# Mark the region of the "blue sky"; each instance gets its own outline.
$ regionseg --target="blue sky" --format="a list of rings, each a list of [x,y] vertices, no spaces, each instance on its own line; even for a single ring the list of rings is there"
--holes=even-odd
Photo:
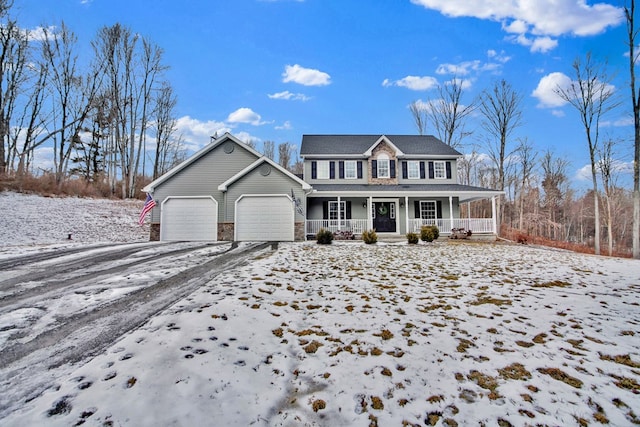
[[[580,187],[580,169],[588,164],[587,142],[576,111],[557,100],[552,91],[565,75],[572,76],[571,63],[591,50],[597,59],[607,59],[617,92],[623,97],[622,108],[608,117],[603,133],[625,139],[618,158],[630,162],[631,135],[625,25],[620,1],[550,0],[367,0],[199,0],[185,1],[153,0],[15,0],[14,11],[20,24],[30,29],[64,23],[77,34],[88,58],[97,29],[118,22],[147,37],[165,50],[165,63],[171,67],[167,73],[178,97],[179,130],[193,150],[207,143],[211,134],[228,131],[242,138],[255,140],[259,150],[264,139],[299,145],[303,134],[359,133],[374,134],[409,134],[417,132],[407,105],[413,101],[437,98],[436,86],[457,77],[465,79],[467,102],[499,79],[505,79],[523,94],[523,125],[514,132],[514,138],[525,137],[541,152],[550,148],[571,162],[571,176]],[[474,133],[464,141],[482,151],[483,138],[478,117],[473,117],[466,127]]]

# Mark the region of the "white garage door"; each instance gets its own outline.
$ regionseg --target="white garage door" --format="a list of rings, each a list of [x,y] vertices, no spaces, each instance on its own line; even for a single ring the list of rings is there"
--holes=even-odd
[[[161,211],[161,225],[160,240],[167,241],[213,241],[217,240],[217,202],[210,196],[202,197],[169,197],[162,202]]]
[[[291,199],[285,195],[242,195],[236,203],[235,239],[239,241],[294,241],[294,208]]]

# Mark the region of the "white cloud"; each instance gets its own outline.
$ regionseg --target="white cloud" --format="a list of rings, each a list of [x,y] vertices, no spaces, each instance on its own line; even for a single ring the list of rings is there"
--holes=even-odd
[[[399,80],[391,81],[389,79],[385,79],[381,84],[385,87],[396,86],[401,87],[405,87],[411,90],[419,91],[423,91],[428,90],[434,88],[438,86],[438,81],[434,77],[426,76],[418,77],[420,76],[408,76]]]
[[[457,76],[465,76],[470,74],[473,72],[477,73],[488,72],[497,73],[502,68],[502,64],[509,61],[510,57],[504,55],[504,53],[499,54],[491,49],[487,54],[490,58],[500,62],[483,62],[479,60],[464,61],[457,64],[447,63],[439,65],[436,70],[436,74],[444,75],[449,74]]]
[[[282,125],[278,126],[275,126],[275,129],[278,130],[289,130],[293,129],[292,125],[291,125],[290,121],[285,121]]]
[[[261,120],[261,116],[253,111],[252,109],[246,107],[242,107],[233,112],[228,115],[227,121],[230,123],[246,123],[256,126],[266,123]]]
[[[568,88],[572,83],[571,78],[560,72],[553,72],[541,78],[536,88],[531,95],[539,100],[538,108],[555,108],[564,106],[567,102],[559,96],[556,92],[559,88],[564,89]]]
[[[330,75],[324,72],[315,69],[305,68],[297,64],[293,65],[286,65],[284,73],[282,75],[284,83],[292,82],[307,86],[325,86],[331,83],[330,79],[331,79]]]
[[[544,53],[549,51],[553,49],[558,46],[558,40],[548,37],[538,37],[530,38],[523,34],[518,34],[520,35],[507,37],[506,39],[510,41],[521,45],[529,48],[531,52],[539,52]]]
[[[268,97],[272,99],[286,100],[303,101],[307,101],[312,98],[300,93],[293,93],[288,91],[285,91],[272,94],[268,94]]]
[[[473,17],[501,22],[503,30],[511,34],[532,35],[536,38],[543,37],[541,41],[537,42],[533,41],[530,47],[535,47],[541,52],[545,52],[544,47],[548,48],[553,45],[544,36],[556,37],[568,34],[579,36],[587,36],[601,33],[610,27],[616,26],[623,22],[624,16],[621,8],[602,2],[588,5],[585,0],[537,0],[533,1],[511,0],[410,0],[415,4],[437,11],[449,17]]]
[[[45,28],[40,26],[26,32],[28,36],[29,41],[35,41],[39,42],[44,41],[48,39],[54,40],[58,35],[58,30],[56,26],[49,26]]]

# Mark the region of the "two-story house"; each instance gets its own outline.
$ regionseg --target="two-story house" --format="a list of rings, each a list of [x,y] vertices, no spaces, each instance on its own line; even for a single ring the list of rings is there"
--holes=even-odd
[[[437,225],[442,233],[446,235],[454,228],[471,229],[474,233],[495,234],[497,227],[494,217],[480,219],[460,218],[460,204],[479,199],[493,199],[503,192],[457,184],[457,160],[462,157],[461,153],[432,136],[402,135],[303,135],[300,153],[304,161],[303,180],[313,188],[307,196],[306,235],[312,236],[321,228],[352,231],[356,234],[366,229],[373,229],[382,234],[404,234],[418,231],[422,225]]]
[[[496,235],[495,212],[491,218],[460,218],[460,204],[478,199],[494,199],[503,192],[457,184],[456,162],[463,155],[432,136],[390,135],[303,135],[300,153],[304,161],[303,177],[294,175],[233,136],[228,133],[212,141],[188,159],[143,188],[157,202],[151,213],[151,240],[221,240],[290,241],[311,238],[322,228],[360,233],[364,230],[374,229],[381,235],[403,235],[409,231],[418,231],[422,225],[436,224],[444,236],[454,228],[471,229],[475,234]]]

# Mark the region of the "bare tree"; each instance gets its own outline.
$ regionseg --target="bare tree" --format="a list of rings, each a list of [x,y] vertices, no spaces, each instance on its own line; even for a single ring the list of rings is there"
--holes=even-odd
[[[162,86],[158,90],[154,113],[155,119],[152,126],[156,136],[155,157],[153,165],[153,179],[155,179],[167,171],[172,149],[171,141],[176,129],[176,120],[174,112],[177,100],[172,87],[168,82],[163,82]]]
[[[534,148],[527,138],[521,139],[516,151],[520,169],[519,183],[518,202],[519,206],[518,210],[519,222],[518,228],[522,230],[524,229],[525,204],[527,191],[532,188],[531,182],[533,174],[533,169],[536,163],[537,154],[534,150]]]
[[[294,156],[295,146],[290,143],[286,142],[278,145],[278,163],[285,169],[289,170],[293,156]]]
[[[16,145],[10,134],[11,126],[19,96],[27,76],[25,66],[28,61],[28,50],[29,46],[27,33],[21,30],[14,19],[6,18],[11,3],[1,0],[0,5],[0,52],[0,174],[9,172],[10,158],[15,156]]]
[[[426,107],[422,102],[418,101],[414,101],[409,105],[409,109],[417,129],[419,135],[425,135],[427,128],[427,119],[428,115]]]
[[[43,27],[44,35],[42,43],[42,58],[49,65],[50,84],[54,105],[51,123],[54,131],[49,133],[46,139],[53,138],[54,146],[54,160],[56,180],[59,184],[64,178],[72,152],[80,137],[83,122],[87,118],[97,91],[99,70],[93,74],[83,75],[78,68],[78,60],[76,50],[77,37],[63,22],[59,30],[52,31]]]
[[[600,120],[602,116],[617,106],[614,96],[614,90],[610,83],[612,79],[606,72],[606,62],[600,63],[593,59],[591,53],[587,53],[584,63],[578,58],[573,62],[573,70],[576,78],[567,88],[557,87],[554,92],[577,110],[585,131],[589,152],[591,167],[592,182],[594,194],[594,219],[595,223],[594,232],[594,249],[596,254],[600,255],[600,222],[596,154],[599,143]]]
[[[515,90],[506,80],[500,80],[494,84],[492,89],[483,91],[478,108],[483,117],[482,125],[488,135],[488,150],[497,170],[497,180],[496,185],[498,190],[505,190],[506,164],[509,139],[514,130],[522,124],[521,111],[522,95]],[[499,225],[502,219],[501,198],[498,198],[497,209],[497,219]]]
[[[150,104],[153,100],[152,93],[158,78],[166,67],[162,65],[162,50],[147,40],[133,33],[130,29],[118,24],[100,29],[93,43],[97,61],[105,70],[107,82],[103,90],[109,101],[112,111],[109,116],[112,120],[110,128],[110,139],[117,154],[112,160],[117,162],[122,176],[121,187],[122,197],[134,197],[136,192],[136,177],[139,172],[140,160],[144,151],[149,115],[152,110]],[[111,180],[116,179],[112,175]]]
[[[565,188],[567,184],[567,173],[568,163],[565,159],[557,157],[550,151],[546,151],[540,163],[543,171],[542,182],[541,184],[544,191],[544,197],[543,202],[547,212],[546,227],[544,234],[547,238],[555,239],[559,238],[558,232],[560,228],[562,217],[560,210],[565,197]]]
[[[629,58],[630,84],[633,116],[634,120],[634,151],[633,160],[634,164],[633,173],[633,215],[632,248],[633,258],[640,259],[640,87],[636,92],[635,69],[637,63],[640,55],[636,51],[638,31],[635,26],[635,0],[630,0],[630,4],[626,4],[624,8],[627,26]]]
[[[274,141],[271,141],[267,140],[263,142],[263,155],[273,160],[275,159],[275,145]]]
[[[439,99],[429,100],[427,110],[433,124],[440,139],[448,145],[454,148],[461,146],[463,140],[468,134],[464,129],[468,117],[477,107],[474,101],[466,105],[462,104],[463,88],[462,83],[459,79],[455,79],[438,86]]]
[[[613,201],[616,188],[616,163],[614,159],[614,150],[617,143],[614,139],[609,138],[604,140],[598,150],[599,157],[598,168],[600,172],[605,198],[605,219],[607,226],[607,231],[608,253],[610,257],[613,253],[613,247],[614,239],[613,234],[614,230],[613,219]]]

